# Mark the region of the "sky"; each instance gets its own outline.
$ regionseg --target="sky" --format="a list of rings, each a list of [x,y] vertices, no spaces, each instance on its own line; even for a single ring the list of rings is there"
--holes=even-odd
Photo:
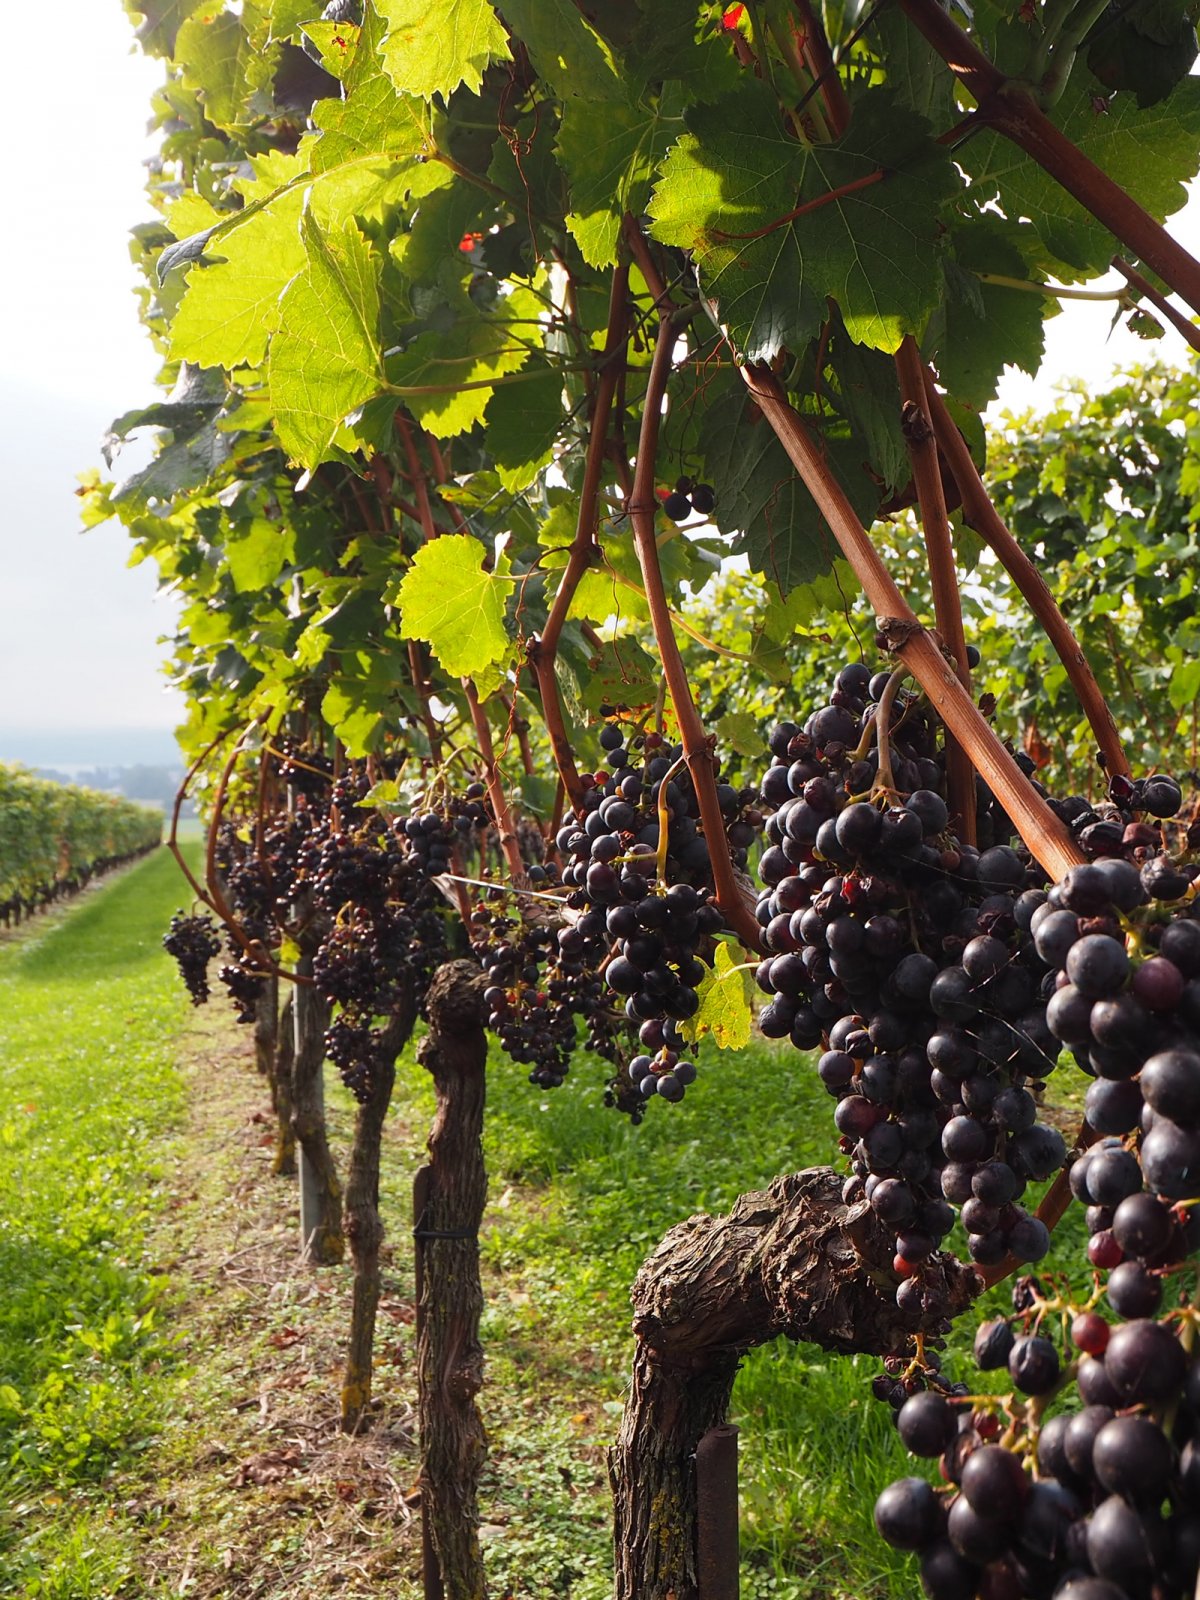
[[[0,303],[5,309],[0,351],[0,462],[6,492],[0,526],[0,757],[52,762],[56,743],[81,764],[114,755],[100,730],[130,729],[130,761],[157,750],[169,760],[182,702],[166,689],[157,637],[171,625],[171,608],[156,598],[156,574],[150,566],[128,570],[129,541],[116,525],[81,534],[75,494],[77,473],[102,464],[98,443],[114,415],[151,399],[158,362],[139,324],[126,232],[152,214],[143,192],[149,98],[162,77],[161,66],[133,52],[133,32],[118,0],[61,0],[55,9],[54,46],[43,73],[32,61],[9,77],[0,106],[0,146],[5,149],[6,248],[0,252]]]
[[[4,308],[4,335],[0,342],[0,464],[6,493],[0,523],[0,757],[50,765],[170,759],[183,704],[160,674],[164,651],[157,641],[173,625],[172,603],[157,593],[153,566],[129,569],[127,536],[115,523],[81,534],[75,493],[77,473],[101,462],[98,443],[112,417],[152,399],[157,360],[138,320],[126,231],[152,214],[143,193],[149,98],[161,78],[162,66],[137,54],[120,0],[56,0],[52,78],[34,68],[9,74],[0,108],[0,146],[10,154],[5,164],[5,208],[12,234],[0,257],[0,303]],[[1097,389],[1120,364],[1163,352],[1181,360],[1185,349],[1174,334],[1150,346],[1123,331],[1107,340],[1112,304],[1074,302],[1047,326],[1048,360],[1036,383],[1010,370],[998,403],[1012,409],[1049,404],[1055,383],[1075,374]],[[1168,226],[1194,252],[1200,252],[1200,194]]]

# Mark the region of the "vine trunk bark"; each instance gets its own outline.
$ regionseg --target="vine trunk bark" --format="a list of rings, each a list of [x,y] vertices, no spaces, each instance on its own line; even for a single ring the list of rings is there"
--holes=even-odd
[[[476,1399],[482,1384],[483,1354],[478,1332],[483,1302],[479,1271],[478,1232],[487,1195],[482,1146],[486,1053],[484,979],[474,963],[454,960],[439,967],[425,998],[430,1027],[418,1056],[433,1077],[438,1104],[430,1135],[424,1214],[414,1217],[414,1238],[421,1257],[418,1351],[418,1410],[422,1457],[420,1504],[449,1600],[482,1600],[486,1588],[478,1534],[478,1481],[487,1448]]]
[[[841,1198],[842,1178],[827,1168],[778,1177],[767,1191],[742,1195],[726,1217],[698,1215],[670,1230],[641,1270],[633,1288],[635,1354],[630,1396],[608,1464],[614,1499],[615,1600],[700,1600],[695,1454],[703,1434],[725,1420],[738,1364],[748,1350],[782,1335],[840,1353],[884,1354],[904,1348],[915,1332],[943,1329],[982,1287],[977,1274],[949,1257],[932,1257],[927,1275],[928,1311],[921,1322],[903,1315],[894,1303],[893,1240],[863,1201],[848,1206]]]
[[[379,1185],[383,1129],[395,1082],[397,1057],[411,1036],[417,1014],[415,991],[409,982],[381,1035],[367,1097],[358,1107],[345,1191],[344,1227],[353,1263],[351,1311],[341,1405],[341,1427],[347,1433],[357,1432],[365,1422],[372,1398],[373,1352],[378,1305],[381,1291],[380,1254],[385,1232],[379,1209]]]
[[[293,1177],[297,1175],[296,1138],[293,1126],[293,1073],[295,1054],[294,993],[290,989],[279,1014],[278,1037],[271,1088],[273,1107],[276,1119],[276,1144],[272,1167],[274,1176]]]
[[[256,1069],[269,1083],[273,1083],[275,1058],[279,1040],[278,995],[278,979],[273,973],[262,977],[259,996],[255,1003],[253,1029]]]
[[[292,1072],[292,1127],[301,1152],[301,1250],[314,1264],[333,1265],[343,1259],[342,1193],[327,1135],[323,1092],[324,1038],[331,1010],[311,983],[297,983],[293,995],[294,1058]],[[311,976],[312,955],[305,951],[297,962],[297,973],[303,977]]]
[[[273,972],[263,977],[261,991],[255,1006],[254,1039],[257,1071],[267,1080],[276,1122],[275,1135],[276,1143],[271,1172],[278,1177],[295,1175],[295,1141],[291,1126],[291,1066],[294,1050],[290,996],[281,1016],[279,1005],[279,979]]]

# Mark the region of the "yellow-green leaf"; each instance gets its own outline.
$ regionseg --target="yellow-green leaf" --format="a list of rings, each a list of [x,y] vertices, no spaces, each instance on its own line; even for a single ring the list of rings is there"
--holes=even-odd
[[[353,222],[326,234],[308,211],[301,220],[308,265],[290,284],[281,301],[279,330],[272,339],[269,355],[269,386],[280,441],[292,457],[310,470],[324,458],[344,418],[385,387],[378,339],[379,299],[376,262],[366,241]]]
[[[420,548],[396,593],[403,635],[427,642],[444,670],[454,676],[473,676],[495,666],[508,652],[508,638],[504,624],[505,585],[483,570],[484,548],[468,534],[445,535]]]
[[[699,1010],[682,1026],[687,1038],[693,1043],[710,1033],[719,1049],[740,1049],[748,1043],[751,1031],[752,1015],[751,1005],[752,987],[750,969],[740,961],[743,953],[739,945],[727,939],[717,943],[713,967],[707,971],[698,988]]]
[[[290,279],[303,267],[305,256],[298,225],[303,203],[303,190],[293,189],[284,193],[243,225],[228,232],[213,252],[223,259],[208,267],[194,267],[171,329],[171,356],[204,367],[222,367],[228,370],[245,365],[257,365],[264,357],[268,341],[278,322],[280,296]],[[180,217],[180,226],[188,225],[191,219]]]
[[[264,589],[276,579],[285,563],[291,559],[294,546],[294,532],[278,523],[262,517],[253,520],[249,527],[229,536],[225,545],[225,554],[238,593]]]
[[[428,99],[435,95],[447,96],[462,83],[472,92],[478,91],[485,70],[491,62],[511,59],[506,33],[488,0],[440,0],[432,5],[426,0],[375,0],[387,28],[382,51],[385,67],[400,90]]]

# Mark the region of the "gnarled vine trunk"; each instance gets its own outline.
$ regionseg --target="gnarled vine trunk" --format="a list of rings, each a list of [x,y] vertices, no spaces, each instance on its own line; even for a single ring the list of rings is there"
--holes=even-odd
[[[428,1143],[424,1214],[414,1218],[414,1236],[421,1259],[418,1350],[418,1409],[422,1458],[420,1504],[449,1600],[480,1600],[486,1590],[478,1536],[478,1481],[486,1450],[485,1434],[475,1399],[482,1385],[483,1354],[478,1334],[483,1302],[479,1271],[478,1232],[487,1195],[481,1138],[485,1096],[485,979],[470,961],[453,961],[440,966],[426,995],[430,1029],[419,1049],[419,1058],[433,1075],[438,1104]]]
[[[362,1426],[371,1401],[375,1326],[381,1289],[380,1252],[385,1233],[379,1209],[379,1185],[383,1129],[394,1086],[396,1059],[411,1036],[418,1012],[412,983],[408,983],[381,1037],[367,1098],[359,1104],[347,1174],[344,1205],[344,1229],[353,1262],[351,1314],[342,1395],[341,1425],[344,1432],[355,1432]]]
[[[827,1168],[778,1177],[767,1191],[742,1195],[726,1217],[696,1216],[670,1230],[643,1266],[633,1287],[635,1352],[631,1391],[609,1465],[614,1498],[615,1600],[698,1600],[695,1453],[702,1435],[725,1420],[738,1363],[748,1350],[782,1335],[832,1351],[884,1354],[900,1347],[919,1327],[895,1306],[892,1239],[863,1201],[848,1206],[841,1198],[842,1178]],[[937,1293],[939,1316],[927,1319],[925,1332],[945,1325],[980,1289],[976,1273],[951,1258],[934,1257],[929,1281]]]
[[[335,1265],[343,1259],[342,1193],[327,1136],[322,1078],[325,1055],[325,1035],[331,1009],[311,983],[296,983],[293,996],[294,1059],[292,1069],[292,1127],[301,1151],[300,1169],[302,1250],[314,1264]],[[305,952],[296,964],[299,976],[311,976],[312,956]]]

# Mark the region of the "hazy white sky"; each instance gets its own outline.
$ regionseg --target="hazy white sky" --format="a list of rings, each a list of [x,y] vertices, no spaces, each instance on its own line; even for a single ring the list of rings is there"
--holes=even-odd
[[[126,238],[128,227],[152,214],[142,194],[149,97],[162,76],[161,67],[132,52],[133,32],[118,0],[61,0],[55,11],[55,46],[43,72],[32,58],[10,75],[0,107],[0,142],[9,154],[4,168],[8,240],[0,256],[0,303],[5,309],[0,355],[0,446],[5,494],[0,530],[0,759],[5,757],[4,731],[17,729],[170,728],[179,720],[179,702],[160,677],[158,636],[170,623],[170,609],[155,599],[156,579],[152,568],[126,569],[130,546],[122,530],[111,525],[84,536],[77,530],[76,473],[100,462],[98,441],[115,414],[151,399],[157,361],[139,326]]]
[[[151,399],[156,361],[138,322],[126,241],[127,228],[150,215],[142,190],[148,101],[162,70],[132,50],[132,32],[118,0],[57,0],[53,65],[44,75],[33,58],[8,76],[0,110],[0,148],[6,149],[5,190],[8,244],[0,254],[0,303],[4,308],[4,335],[0,342],[0,465],[6,490],[0,525],[0,760],[12,752],[16,732],[94,729],[167,730],[179,719],[180,701],[162,682],[157,636],[170,626],[170,603],[156,598],[152,568],[127,569],[127,538],[115,525],[80,535],[74,493],[77,472],[99,462],[98,442],[112,416]],[[1045,403],[1056,380],[1076,373],[1098,388],[1118,363],[1144,358],[1155,349],[1123,333],[1105,342],[1112,306],[1073,304],[1048,326],[1049,357],[1038,384],[1012,373],[1000,398],[1009,407]],[[1194,201],[1171,228],[1194,252],[1200,251],[1200,202]],[[1158,348],[1179,356],[1182,344],[1171,334]]]

